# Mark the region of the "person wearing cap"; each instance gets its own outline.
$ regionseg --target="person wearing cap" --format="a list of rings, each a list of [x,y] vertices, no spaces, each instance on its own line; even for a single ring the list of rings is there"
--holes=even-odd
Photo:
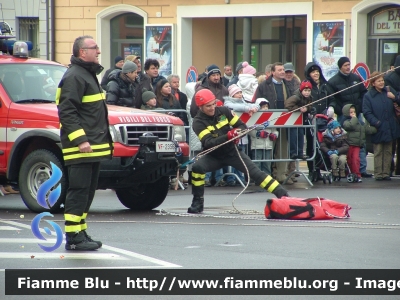
[[[107,104],[129,107],[133,107],[135,102],[135,95],[138,85],[136,81],[137,73],[137,65],[130,61],[126,61],[123,66],[121,70],[114,70],[109,76],[110,80],[107,85],[107,89],[106,100]]]
[[[279,136],[279,132],[274,128],[269,127],[265,129],[259,129],[250,131],[249,135],[251,139],[251,148],[252,158],[256,166],[262,171],[268,174],[271,174],[271,166],[272,162],[267,160],[271,160],[273,157],[273,153],[274,143]],[[265,111],[269,109],[269,101],[264,98],[259,98],[255,100],[255,104],[259,106],[261,111]]]
[[[123,57],[119,56],[116,56],[114,60],[114,66],[106,71],[103,77],[102,76],[101,86],[104,91],[107,91],[107,85],[110,79],[108,78],[111,72],[116,69],[119,70],[121,70],[124,63],[124,61]]]
[[[231,65],[227,65],[225,66],[224,67],[224,76],[222,78],[224,86],[227,86],[232,78],[234,77]]]
[[[242,64],[243,68],[241,74],[238,75],[239,79],[237,83],[237,86],[242,90],[243,98],[244,100],[248,102],[252,102],[253,97],[258,86],[258,81],[256,77],[255,78],[256,70],[256,69],[250,65],[246,60]]]
[[[219,100],[224,101],[224,97],[229,95],[228,89],[222,84],[221,77],[221,72],[218,66],[212,64],[207,67],[207,77],[203,78],[201,82],[196,85],[196,93],[203,89],[207,89],[211,91],[215,96]],[[195,96],[194,96],[191,103],[190,112],[191,117],[193,118],[197,115],[198,107],[192,103],[195,103]]]
[[[303,81],[300,86],[300,87],[294,94],[294,95],[285,100],[285,108],[289,110],[289,111],[298,110],[303,114],[303,125],[308,125],[307,118],[308,120],[308,114],[311,110],[311,106],[306,106],[313,101],[311,94],[312,87],[311,82],[307,81]],[[290,150],[289,151],[291,159],[307,159],[308,157],[303,154],[304,142],[304,127],[300,127],[298,128],[290,128],[289,131],[290,136],[289,137]]]
[[[290,62],[288,62],[284,64],[285,74],[285,78],[289,89],[292,94],[299,89],[301,81],[299,77],[295,74],[295,70],[293,64]]]
[[[147,91],[146,89],[143,89],[142,98],[143,106],[142,104],[141,109],[146,110],[162,110],[162,108],[158,108],[157,105],[156,95],[151,91]]]
[[[361,124],[365,124],[361,114],[362,110],[364,96],[367,92],[366,87],[361,82],[361,78],[356,74],[351,72],[351,67],[349,57],[341,57],[338,61],[338,65],[339,69],[338,73],[328,80],[330,90],[334,93],[339,92],[333,96],[333,100],[329,104],[328,113],[334,111],[337,115],[337,119],[340,124],[343,124],[345,118],[343,114],[343,107],[347,104],[353,104],[356,108],[357,116]],[[372,174],[367,173],[366,145],[360,149],[360,172],[363,177],[368,178],[372,177]]]
[[[191,206],[188,209],[188,213],[199,213],[203,212],[204,206],[204,195],[205,173],[210,171],[217,170],[225,166],[231,166],[245,173],[247,168],[251,178],[261,187],[274,194],[279,198],[284,196],[288,196],[288,192],[275,180],[269,175],[261,171],[250,159],[246,154],[237,151],[236,146],[240,130],[244,130],[248,128],[230,109],[224,106],[218,107],[215,105],[217,100],[214,94],[208,89],[203,89],[196,93],[195,98],[195,102],[199,109],[193,120],[192,128],[201,141],[204,150],[206,150],[226,142],[228,142],[206,155],[199,158],[192,166],[192,190],[193,198]]]
[[[141,78],[135,97],[135,106],[136,108],[140,108],[142,104],[142,90],[145,89],[149,91],[152,90],[154,93],[157,82],[161,80],[165,80],[165,77],[159,75],[159,71],[160,65],[157,59],[148,58],[145,62],[144,67],[145,72]]]
[[[125,59],[126,62],[128,60],[134,62],[138,67],[137,71],[138,75],[136,79],[136,80],[139,84],[141,78],[143,74],[142,73],[142,67],[140,58],[142,57],[135,55],[128,55]]]
[[[347,135],[346,131],[342,129],[339,123],[335,120],[328,123],[328,127],[323,133],[323,138],[320,147],[321,151],[325,154],[330,157],[332,171],[332,175],[337,178],[346,178],[345,168],[347,159],[347,153],[349,149],[349,144],[347,139]]]
[[[239,80],[239,76],[242,72],[243,71],[243,67],[242,63],[244,62],[239,62],[236,67],[235,69],[236,75],[234,76],[233,77],[226,86],[227,88],[231,85],[233,84],[237,84],[238,80]]]

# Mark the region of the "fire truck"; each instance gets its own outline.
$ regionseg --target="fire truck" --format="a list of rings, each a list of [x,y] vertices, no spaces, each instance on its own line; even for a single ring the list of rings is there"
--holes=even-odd
[[[60,126],[55,98],[56,89],[67,67],[55,62],[27,57],[26,43],[14,41],[11,53],[0,55],[0,183],[17,183],[23,201],[28,208],[35,212],[49,211],[54,212],[62,212],[68,186],[68,181],[62,155],[59,131]],[[150,210],[159,206],[166,198],[169,188],[169,176],[176,174],[180,164],[189,160],[189,147],[186,141],[185,127],[179,118],[165,114],[125,107],[109,105],[109,129],[113,138],[114,148],[112,160],[102,162],[98,185],[98,189],[113,189],[120,202],[126,207],[135,210]],[[61,184],[61,193],[56,203],[46,209],[37,203],[37,196],[40,186],[52,176],[51,162],[63,171],[62,179],[48,192],[46,197]]]

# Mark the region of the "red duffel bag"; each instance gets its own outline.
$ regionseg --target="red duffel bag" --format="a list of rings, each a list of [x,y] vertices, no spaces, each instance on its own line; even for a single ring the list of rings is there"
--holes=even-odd
[[[268,199],[264,212],[267,219],[306,219],[315,220],[339,218],[350,218],[349,211],[351,208],[348,204],[340,203],[336,201],[323,198],[306,198],[284,197],[280,199]]]

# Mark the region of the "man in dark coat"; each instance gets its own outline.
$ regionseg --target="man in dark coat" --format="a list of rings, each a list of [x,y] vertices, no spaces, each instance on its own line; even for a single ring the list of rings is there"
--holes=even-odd
[[[385,82],[385,85],[388,86],[392,87],[397,93],[400,93],[400,55],[398,55],[395,59],[394,66],[395,70],[392,72],[387,73],[384,78]],[[393,150],[392,152],[394,157],[395,152],[398,158],[399,158],[400,156],[400,139],[396,139],[393,143]],[[392,171],[394,171],[396,175],[400,175],[400,158],[396,162],[396,166],[394,166],[394,159],[392,159]],[[397,154],[396,151],[396,143],[397,145]]]
[[[330,78],[328,82],[330,90],[334,93],[341,91],[341,92],[333,96],[334,98],[329,105],[328,113],[333,110],[337,115],[337,119],[340,124],[343,124],[345,118],[342,111],[343,107],[347,104],[353,104],[356,108],[357,116],[361,124],[365,124],[360,114],[363,106],[363,98],[367,91],[364,84],[359,83],[362,81],[359,76],[351,72],[350,61],[348,57],[341,57],[338,61],[339,72],[331,78]],[[372,177],[372,174],[367,173],[366,147],[365,146],[360,149],[360,172],[362,176],[367,178]]]
[[[202,82],[197,84],[195,88],[197,94],[197,92],[203,89],[209,89],[215,95],[216,99],[220,100],[220,101],[224,102],[224,97],[229,95],[228,89],[222,84],[221,79],[221,72],[218,66],[213,64],[207,67],[207,77],[203,78]],[[195,104],[195,99],[196,93],[192,99],[190,110],[190,114],[193,119],[197,115],[198,108]]]
[[[102,78],[101,85],[102,89],[106,91],[107,89],[107,85],[109,81],[109,77],[110,73],[116,69],[121,70],[124,63],[124,59],[120,56],[116,56],[114,60],[115,64],[113,67],[107,70]]]
[[[123,66],[121,71],[119,70],[114,70],[110,75],[110,81],[107,86],[106,102],[109,104],[122,106],[129,107],[133,107],[134,103],[136,89],[138,85],[136,81],[138,68],[136,64],[131,61],[126,61]]]

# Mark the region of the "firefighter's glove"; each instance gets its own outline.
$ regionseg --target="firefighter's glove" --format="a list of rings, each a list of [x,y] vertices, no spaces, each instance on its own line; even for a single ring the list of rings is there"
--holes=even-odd
[[[269,135],[269,139],[272,141],[276,141],[277,139],[277,135],[273,133],[270,133]]]
[[[231,129],[227,134],[228,140],[230,140],[234,139],[233,143],[238,144],[239,142],[239,138],[235,138],[238,137],[239,133],[238,129],[234,128],[235,129]]]
[[[269,135],[269,133],[263,130],[258,130],[256,133],[256,137],[263,138],[267,138]]]

